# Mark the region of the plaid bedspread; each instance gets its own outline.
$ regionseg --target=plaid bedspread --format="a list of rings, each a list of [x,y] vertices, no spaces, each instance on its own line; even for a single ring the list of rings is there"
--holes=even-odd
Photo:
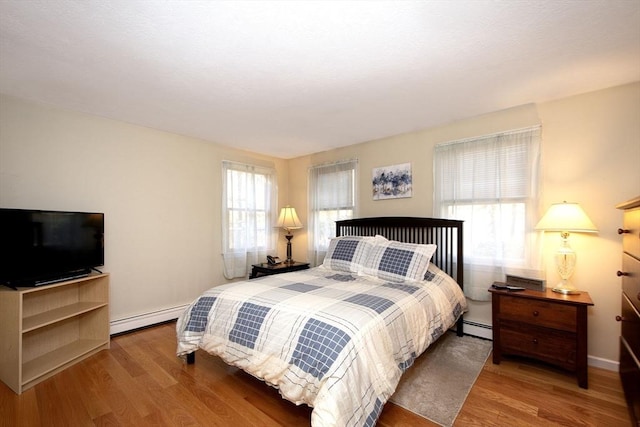
[[[422,282],[392,283],[371,277],[335,271],[322,267],[218,286],[208,290],[187,308],[177,323],[178,355],[183,355],[201,348],[277,388],[283,397],[297,404],[305,403],[313,408],[311,419],[312,426],[374,426],[386,402],[394,392],[402,374],[426,348],[449,328],[466,309],[466,300],[454,280],[432,265],[427,274],[429,280]]]

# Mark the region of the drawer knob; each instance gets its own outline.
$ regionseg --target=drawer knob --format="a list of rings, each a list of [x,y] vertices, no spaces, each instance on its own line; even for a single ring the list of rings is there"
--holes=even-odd
[[[626,229],[619,228],[618,230],[618,234],[621,235],[621,234],[630,233],[630,230]]]
[[[537,345],[538,343],[538,342],[537,338],[533,338],[532,341],[532,343]]]
[[[617,273],[616,273],[618,277],[625,276],[629,276],[629,272],[617,271]]]
[[[624,317],[619,315],[616,315],[615,318],[616,321],[619,322],[624,321]]]
[[[533,311],[533,313],[532,313],[534,317],[535,317],[539,316],[539,312],[536,310],[537,311]]]

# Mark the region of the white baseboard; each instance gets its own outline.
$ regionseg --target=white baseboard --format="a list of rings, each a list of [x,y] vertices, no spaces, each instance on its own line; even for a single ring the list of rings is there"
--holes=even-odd
[[[485,339],[492,340],[492,329],[491,325],[483,324],[464,320],[464,333],[470,335]],[[618,372],[619,368],[619,362],[594,356],[587,356],[587,362],[589,366],[600,368],[606,370]]]
[[[178,318],[186,308],[188,304],[183,305],[151,312],[111,321],[110,324],[110,334],[112,335],[133,330],[140,328],[167,321],[173,320]]]
[[[617,361],[601,358],[593,356],[588,356],[588,362],[587,360],[588,366],[600,368],[606,370],[618,372],[619,370],[619,362]]]

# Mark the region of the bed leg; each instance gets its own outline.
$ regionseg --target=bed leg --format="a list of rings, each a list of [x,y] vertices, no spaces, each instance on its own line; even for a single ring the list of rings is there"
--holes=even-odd
[[[461,315],[457,322],[456,332],[458,337],[462,337],[463,335],[463,318]]]
[[[188,353],[186,356],[186,360],[187,364],[194,364],[195,362],[195,352],[191,352],[193,353]]]

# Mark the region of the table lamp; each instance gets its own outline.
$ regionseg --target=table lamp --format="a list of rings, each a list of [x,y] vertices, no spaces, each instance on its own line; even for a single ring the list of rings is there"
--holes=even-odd
[[[576,254],[569,244],[569,236],[570,232],[585,232],[590,233],[599,231],[595,226],[578,203],[568,203],[565,201],[561,203],[552,204],[545,214],[535,227],[536,230],[560,232],[561,240],[561,245],[554,257],[559,275],[562,280],[551,290],[565,295],[572,294],[579,294],[580,292],[573,286],[569,280],[574,271],[576,260]]]
[[[292,249],[291,240],[293,236],[291,233],[291,229],[298,229],[302,228],[302,224],[296,213],[295,208],[291,207],[287,205],[287,206],[281,209],[279,217],[276,225],[277,227],[285,229],[287,233],[285,237],[287,240],[287,256],[286,263],[293,264],[292,255]]]

